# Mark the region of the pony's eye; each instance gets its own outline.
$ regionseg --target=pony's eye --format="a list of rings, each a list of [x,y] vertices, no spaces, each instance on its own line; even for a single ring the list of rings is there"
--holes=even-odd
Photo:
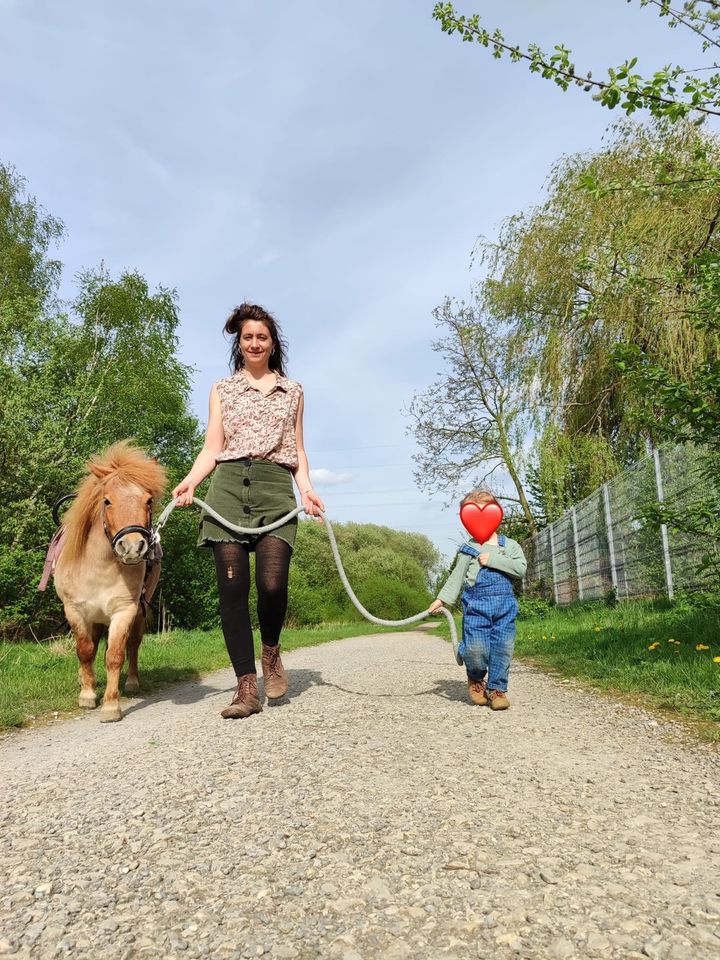
[[[104,498],[104,504],[105,506],[109,506],[111,505],[111,501],[107,498]]]
[[[151,496],[148,501],[148,506],[152,506],[153,504],[153,499]]]

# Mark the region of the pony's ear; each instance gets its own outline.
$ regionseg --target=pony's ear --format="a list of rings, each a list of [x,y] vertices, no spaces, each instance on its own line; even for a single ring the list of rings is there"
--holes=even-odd
[[[105,466],[101,465],[94,461],[89,461],[87,465],[90,472],[94,475],[99,478],[104,478],[107,474],[107,469]]]

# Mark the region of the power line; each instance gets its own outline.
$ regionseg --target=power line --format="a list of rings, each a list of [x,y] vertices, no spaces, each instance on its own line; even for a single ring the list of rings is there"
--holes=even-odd
[[[391,464],[385,464],[374,462],[365,462],[361,464],[352,465],[343,464],[332,471],[335,472],[354,469],[387,469],[403,467],[407,467],[410,465],[407,462]],[[329,469],[327,468],[312,468],[315,469]]]
[[[315,448],[308,444],[308,452],[312,454],[318,454],[344,452],[352,452],[357,450],[376,449],[400,449],[399,443],[390,443],[391,444],[358,445],[354,445],[350,447],[342,448]],[[409,446],[407,449],[410,450]]]
[[[417,488],[396,488],[376,489],[364,491],[346,490],[341,490],[335,491],[334,487],[331,487],[333,497],[338,496],[364,496],[394,494],[418,494]],[[331,495],[329,491],[326,494],[329,498]]]

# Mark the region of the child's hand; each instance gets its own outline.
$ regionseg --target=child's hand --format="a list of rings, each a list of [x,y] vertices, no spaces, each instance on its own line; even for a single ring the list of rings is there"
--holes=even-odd
[[[487,565],[490,555],[491,554],[487,553],[482,553],[478,556],[478,560],[480,564],[484,566]]]
[[[431,605],[428,609],[428,613],[433,614],[439,612],[443,608],[443,604],[441,600],[436,599]]]

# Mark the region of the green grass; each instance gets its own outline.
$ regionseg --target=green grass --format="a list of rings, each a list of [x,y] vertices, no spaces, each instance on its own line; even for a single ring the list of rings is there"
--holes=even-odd
[[[553,670],[566,677],[578,678],[596,687],[675,717],[696,722],[698,731],[705,739],[720,740],[720,663],[713,660],[720,655],[720,612],[719,608],[694,609],[686,603],[634,601],[612,607],[596,604],[549,610],[546,615],[518,621],[516,656],[529,659],[540,667]],[[707,650],[696,650],[698,643],[707,646]]]
[[[79,692],[78,663],[70,636],[51,642],[0,643],[0,729],[23,726],[53,717],[77,712],[77,697]],[[212,631],[173,631],[171,635],[150,634],[145,637],[140,650],[139,671],[143,693],[149,693],[178,682],[198,679],[204,674],[230,665],[220,629]],[[282,636],[283,651],[315,645],[341,638],[388,631],[368,623],[334,624],[312,628],[284,630]],[[104,641],[96,660],[97,690],[102,695],[106,679],[103,658]]]
[[[694,609],[681,601],[675,604],[635,601],[613,607],[597,604],[555,609],[518,621],[516,655],[563,676],[581,680],[597,688],[678,719],[690,720],[703,738],[720,741],[720,664],[713,661],[720,656],[720,611],[716,608]],[[77,711],[77,661],[71,641],[64,639],[51,643],[0,644],[0,729],[14,727]],[[213,670],[229,666],[221,631],[175,631],[170,635],[147,635],[140,650],[140,674],[144,693],[152,692],[177,682],[196,679]],[[292,649],[385,630],[363,622],[283,631],[283,650]],[[102,693],[105,677],[101,656],[97,657],[98,691]],[[438,635],[448,637],[449,631],[445,618],[436,621]],[[710,649],[697,651],[696,644],[704,644]]]

